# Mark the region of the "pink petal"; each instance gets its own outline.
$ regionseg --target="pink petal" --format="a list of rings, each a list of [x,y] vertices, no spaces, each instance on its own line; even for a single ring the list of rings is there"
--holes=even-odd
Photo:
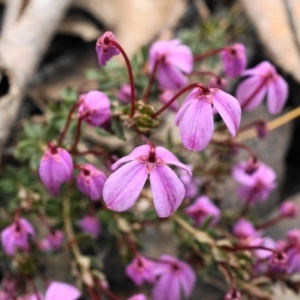
[[[128,155],[123,157],[113,164],[111,168],[112,170],[116,170],[121,164],[134,160],[138,157],[144,155],[148,155],[150,150],[150,146],[148,145],[143,145],[136,148]]]
[[[263,61],[253,68],[245,70],[242,73],[243,76],[253,75],[258,76],[264,76],[271,71],[272,72],[276,71],[275,70],[274,66],[267,61]]]
[[[237,131],[240,124],[241,116],[241,107],[237,99],[230,95],[220,90],[216,89],[213,89],[217,91],[213,93],[214,99],[213,105],[221,116],[228,128],[232,136],[235,136]]]
[[[159,67],[157,76],[160,86],[164,89],[176,90],[183,87],[187,82],[188,81],[185,75],[183,75],[175,66],[163,64]]]
[[[154,205],[158,216],[162,218],[167,217],[173,214],[182,202],[185,196],[185,188],[183,184],[172,169],[165,165],[166,166],[161,167],[157,167],[150,175],[150,179],[151,187],[153,198]]]
[[[172,164],[184,170],[191,176],[192,176],[192,173],[190,167],[180,162],[174,154],[165,148],[163,147],[157,147],[156,149],[156,153],[158,157],[168,164]]]
[[[104,201],[109,209],[116,211],[124,211],[129,209],[134,203],[137,199],[147,179],[148,175],[145,170],[144,164],[137,161],[132,161],[125,165],[120,168],[111,175],[107,180],[104,186],[103,193],[103,197]]]
[[[189,265],[183,262],[180,263],[185,267],[182,270],[182,274],[180,278],[184,294],[184,295],[186,298],[190,297],[191,294],[194,288],[196,281],[196,277],[195,273]]]
[[[258,89],[258,87],[262,84],[263,78],[259,76],[253,76],[255,77],[248,78],[241,82],[241,83],[238,87],[236,93],[236,97],[242,106],[247,101],[251,95],[253,95],[254,91]],[[257,93],[254,95],[249,103],[245,108],[245,110],[254,110],[262,101],[266,93],[267,89],[266,85],[262,86]]]
[[[268,89],[267,99],[267,103],[268,109],[271,114],[277,114],[281,112],[287,100],[288,94],[288,85],[284,79],[279,75],[277,75],[275,79],[270,82]]]
[[[73,300],[78,299],[81,295],[80,291],[78,289],[71,285],[65,283],[57,282],[52,282],[46,291],[45,300]]]
[[[153,291],[153,300],[180,300],[180,287],[178,278],[172,274],[164,274],[158,281],[155,285]]]
[[[183,115],[179,125],[181,138],[184,145],[187,149],[194,151],[201,151],[207,146],[211,139],[213,134],[214,127],[213,114],[211,104],[204,100],[199,99],[195,99],[189,106],[186,110],[184,115]]]
[[[235,165],[232,170],[232,177],[239,183],[248,186],[252,186],[255,184],[256,180],[256,176],[253,175],[255,174],[247,174],[245,170],[246,170],[246,168],[247,162],[240,162]],[[256,173],[258,171],[257,169]]]
[[[192,71],[193,67],[193,56],[191,51],[190,48],[184,45],[180,45],[175,48],[168,54],[168,58],[167,58],[170,63],[175,66],[182,71],[186,73],[190,73]]]
[[[190,104],[191,101],[184,103],[183,104],[177,113],[175,119],[175,125],[178,126],[179,126],[180,121],[181,121],[183,116],[185,113],[187,109]]]

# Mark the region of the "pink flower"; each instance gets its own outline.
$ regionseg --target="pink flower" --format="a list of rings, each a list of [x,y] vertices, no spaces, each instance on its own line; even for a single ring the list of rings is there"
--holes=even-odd
[[[191,267],[186,263],[174,257],[168,255],[164,255],[160,257],[161,263],[156,263],[154,270],[154,274],[159,277],[154,287],[153,292],[153,300],[181,300],[181,293],[182,291],[185,298],[190,297],[195,285],[196,281],[196,277],[195,273]]]
[[[81,170],[79,174],[77,175],[77,179],[76,181],[78,189],[83,193],[87,195],[92,199],[90,200],[96,201],[100,199],[102,195],[104,184],[107,178],[105,174],[94,167],[93,165],[89,164],[85,164],[81,166]]]
[[[290,201],[284,201],[280,206],[279,210],[282,217],[291,218],[296,218],[299,214],[299,209],[298,205]]]
[[[127,299],[128,300],[147,300],[146,296],[143,294],[138,294],[136,295],[135,295]]]
[[[116,170],[122,163],[128,163],[121,167],[110,176],[104,185],[103,196],[105,202],[108,208],[115,211],[124,211],[130,209],[137,199],[148,177],[150,177],[150,182],[155,209],[159,217],[167,217],[174,213],[185,197],[185,189],[183,184],[174,172],[167,164],[172,164],[187,171],[191,175],[189,168],[183,164],[169,151],[162,147],[156,147],[147,145],[143,145],[136,148],[127,156],[120,159],[112,166],[112,170]]]
[[[93,90],[81,96],[80,99],[81,103],[79,107],[78,112],[79,117],[86,121],[90,126],[98,127],[110,119],[111,117],[110,102],[108,97],[103,93],[99,91]]]
[[[271,114],[277,114],[281,112],[286,102],[288,95],[288,86],[285,80],[276,71],[275,67],[268,62],[264,61],[253,68],[244,71],[242,75],[251,76],[240,83],[237,89],[236,96],[240,102],[243,109],[251,111],[258,107],[263,100],[263,99],[267,93],[267,105],[268,109]]]
[[[240,219],[239,221],[234,224],[233,231],[234,235],[239,239],[247,239],[247,238],[255,236],[256,233],[256,229],[255,228],[251,222],[245,219]]]
[[[47,300],[74,300],[78,299],[81,295],[81,293],[78,289],[73,286],[72,285],[60,282],[52,282],[49,286],[46,291],[45,297],[40,296],[39,294],[39,298],[35,295],[33,295],[27,300],[40,300],[38,299]]]
[[[216,88],[221,90],[226,91],[227,82],[225,78],[215,77],[217,76],[212,76],[209,81],[208,86],[210,88]]]
[[[96,51],[98,59],[98,62],[100,66],[105,66],[108,61],[114,56],[119,54],[120,52],[118,48],[109,41],[111,40],[116,41],[116,40],[112,32],[107,31],[97,40],[96,47]]]
[[[44,184],[51,194],[58,197],[60,187],[63,182],[72,180],[73,164],[72,158],[70,154],[66,150],[62,148],[58,148],[51,142],[42,157],[39,167],[39,175],[43,184]]]
[[[237,190],[238,195],[245,201],[253,204],[261,200],[266,200],[270,194],[276,187],[275,178],[276,180],[276,175],[274,171],[270,167],[260,161],[256,169],[249,171],[249,164],[247,161],[243,161],[236,164],[232,171],[232,175],[235,180],[242,185]]]
[[[123,104],[127,104],[130,103],[131,99],[131,86],[128,84],[123,84],[117,95],[117,97]]]
[[[226,75],[230,77],[238,77],[244,70],[247,64],[247,59],[245,46],[242,44],[238,43],[231,46],[232,47],[227,47],[220,53]]]
[[[202,196],[198,198],[197,198],[194,203],[189,206],[184,210],[186,214],[193,218],[196,225],[196,226],[200,226],[206,219],[210,217],[212,218],[211,223],[213,225],[214,225],[220,220],[220,216],[221,214],[219,208],[216,207],[207,196]]]
[[[126,268],[126,275],[138,286],[142,285],[145,281],[150,283],[154,283],[153,268],[155,263],[147,258],[140,255],[137,255],[133,260]]]
[[[47,252],[61,249],[64,239],[64,235],[62,231],[58,230],[51,232],[47,235],[47,237],[42,240],[39,244],[39,248],[43,251]]]
[[[18,249],[28,251],[29,249],[29,242],[30,238],[34,238],[35,236],[35,231],[31,224],[25,219],[21,218],[20,218],[6,228],[1,232],[1,240],[2,246],[5,252],[9,255],[13,256],[16,252]]]
[[[151,46],[149,54],[149,72],[152,73],[156,64],[158,64],[157,69],[157,79],[160,85],[163,89],[176,90],[181,88],[187,83],[187,79],[183,72],[187,74],[191,73],[193,66],[193,56],[191,50],[186,45],[181,45],[179,40],[175,40],[165,41],[160,41],[156,42]]]
[[[170,90],[164,90],[159,96],[159,100],[163,103],[165,104],[170,101],[175,94],[174,91]],[[169,108],[174,111],[177,112],[179,109],[179,105],[178,101],[174,101],[170,106]]]
[[[82,231],[86,233],[91,235],[94,239],[97,239],[99,236],[101,232],[101,226],[99,221],[97,217],[92,215],[87,215],[81,219],[79,223],[80,226]]]
[[[186,98],[183,104],[177,114],[175,122],[178,127],[179,125],[181,139],[186,148],[193,151],[201,151],[207,146],[211,139],[214,131],[213,108],[215,108],[222,117],[232,136],[235,136],[241,119],[241,110],[240,105],[234,97],[218,89],[208,89],[204,91],[199,88],[195,88]]]
[[[275,250],[276,248],[276,244],[274,240],[272,238],[268,237],[256,237],[251,240],[249,244],[251,246],[260,246]],[[263,260],[271,257],[273,252],[269,250],[262,249],[258,249],[254,251],[255,256],[259,259],[261,259]]]

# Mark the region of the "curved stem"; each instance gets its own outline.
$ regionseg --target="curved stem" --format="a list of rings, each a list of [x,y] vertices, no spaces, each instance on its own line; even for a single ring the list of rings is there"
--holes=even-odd
[[[153,83],[158,69],[158,67],[161,61],[162,60],[158,59],[155,62],[155,64],[149,79],[148,84],[143,94],[142,98],[145,104],[146,103],[148,102],[148,98],[150,94]]]
[[[231,142],[228,144],[223,144],[226,146],[238,148],[241,148],[247,151],[252,158],[256,161],[257,160],[257,156],[252,149],[248,146],[244,144],[235,142]]]
[[[178,91],[168,102],[155,113],[150,117],[155,118],[168,108],[173,102],[183,94],[188,91],[195,88],[199,88],[204,93],[210,93],[209,89],[200,83],[193,83],[189,85]]]
[[[58,140],[58,145],[59,147],[62,143],[64,139],[70,123],[72,116],[72,115],[77,107],[79,106],[81,102],[76,102],[72,107],[69,112],[67,119],[67,120]]]
[[[233,289],[236,289],[236,285],[231,271],[227,263],[221,262],[220,261],[220,266],[222,266],[229,280],[230,287]]]
[[[77,145],[79,141],[80,136],[81,126],[83,118],[81,116],[78,120],[76,131],[76,135],[75,140],[70,150],[68,151],[71,153],[76,150]]]
[[[272,226],[276,224],[282,220],[285,219],[283,216],[279,215],[280,216],[277,216],[261,224],[256,226],[256,230],[266,229],[267,228]]]
[[[221,47],[223,48],[218,48],[216,49],[203,54],[195,55],[194,57],[194,61],[200,61],[204,59],[212,56],[217,54],[221,52],[221,51],[226,49],[226,47]]]
[[[134,115],[135,111],[135,87],[133,74],[132,69],[129,58],[128,57],[126,53],[122,47],[117,41],[109,39],[109,42],[119,49],[126,63],[127,68],[130,82],[131,90],[131,108],[129,116],[131,119]]]
[[[256,250],[266,250],[276,254],[277,254],[281,253],[276,250],[263,246],[252,246],[242,245],[238,245],[232,248],[230,247],[222,247],[224,250],[232,252],[244,251],[249,250],[249,251]]]

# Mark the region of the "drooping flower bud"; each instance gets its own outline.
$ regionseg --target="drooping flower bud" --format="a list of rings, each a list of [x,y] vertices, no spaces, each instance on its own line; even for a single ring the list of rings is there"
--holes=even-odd
[[[210,88],[216,88],[221,90],[226,91],[227,82],[225,78],[218,77],[214,76],[212,76],[209,81],[208,86]]]
[[[296,229],[292,229],[287,232],[287,237],[288,241],[291,246],[300,246],[300,229],[294,228]]]
[[[116,41],[116,40],[112,32],[107,31],[97,40],[96,47],[96,51],[98,59],[98,62],[100,66],[105,66],[108,61],[114,56],[118,55],[120,52],[118,48],[109,41],[111,40]]]
[[[14,255],[18,249],[26,251],[28,251],[30,246],[29,241],[30,243],[30,238],[34,238],[35,236],[35,231],[33,227],[26,219],[20,218],[19,218],[12,224],[6,228],[1,232],[1,240],[2,246],[5,252],[9,255]]]
[[[83,193],[89,196],[91,200],[95,201],[99,200],[102,196],[102,192],[103,190],[104,184],[107,178],[105,174],[94,167],[93,165],[89,164],[85,164],[81,166],[81,170],[79,174],[77,176],[77,181],[76,179],[78,189]]]
[[[42,240],[39,244],[39,247],[42,251],[47,252],[61,249],[64,239],[64,235],[62,231],[58,230],[51,232],[47,235],[47,237]]]
[[[117,95],[117,97],[123,104],[127,104],[130,103],[131,97],[131,86],[128,84],[123,84],[120,89]]]
[[[299,209],[298,205],[290,201],[286,201],[281,204],[279,209],[280,213],[281,216],[287,218],[296,218],[299,214]]]
[[[287,255],[283,252],[276,252],[278,253],[273,252],[269,260],[269,265],[272,271],[281,272],[286,269],[287,265]]]
[[[78,115],[91,126],[98,127],[110,119],[112,114],[111,111],[109,98],[103,93],[99,91],[93,90],[84,95],[81,95],[80,99],[81,103],[78,109]]]
[[[251,222],[245,219],[240,219],[239,221],[234,224],[233,231],[234,235],[239,239],[246,239],[254,236],[256,232],[255,228]]]
[[[70,154],[66,150],[62,148],[58,148],[51,142],[42,157],[40,163],[39,170],[39,174],[42,182],[53,196],[58,196],[60,187],[63,182],[70,181],[72,180],[73,164],[72,158]]]
[[[99,236],[101,232],[101,226],[99,221],[97,217],[92,215],[87,215],[81,219],[79,223],[80,227],[81,227],[82,231],[90,235],[95,239],[97,239]]]
[[[247,59],[245,46],[242,44],[239,43],[235,44],[230,47],[226,47],[221,53],[221,57],[226,75],[234,78],[239,76],[246,67],[247,63]]]

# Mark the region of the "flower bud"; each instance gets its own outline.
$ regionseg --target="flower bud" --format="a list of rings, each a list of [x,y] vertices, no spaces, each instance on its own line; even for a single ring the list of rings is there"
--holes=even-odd
[[[227,82],[225,78],[218,77],[216,76],[212,76],[209,81],[208,86],[210,88],[217,88],[221,90],[226,91],[226,88]]]
[[[298,229],[292,229],[287,232],[287,238],[290,245],[295,246],[300,246],[300,230]]]
[[[131,99],[131,86],[128,84],[123,84],[117,95],[117,98],[124,104],[129,104]]]
[[[276,252],[278,253],[273,252],[269,260],[269,265],[272,271],[277,271],[281,272],[286,269],[287,263],[287,255],[283,252]]]
[[[84,232],[90,235],[95,239],[97,239],[99,236],[101,232],[101,226],[99,221],[97,217],[92,215],[87,215],[81,219],[79,224],[83,232]]]
[[[290,201],[286,201],[281,204],[279,209],[280,213],[281,216],[287,218],[296,218],[299,214],[299,207],[294,203]]]
[[[94,166],[90,164],[86,164],[82,166],[81,165],[81,170],[79,174],[77,176],[77,186],[79,190],[83,193],[87,195],[91,198],[91,200],[95,201],[99,200],[102,196],[102,192],[103,190],[104,184],[107,178],[105,174],[94,167]]]
[[[81,103],[78,110],[78,115],[91,126],[98,127],[103,124],[111,118],[111,114],[110,103],[109,98],[103,93],[99,91],[93,90],[86,94],[81,96],[79,100]]]
[[[109,41],[111,40],[116,41],[116,40],[112,32],[107,31],[97,40],[96,49],[97,56],[98,58],[98,62],[100,66],[105,66],[108,61],[114,56],[118,55],[120,52],[118,48]]]
[[[58,196],[60,187],[63,182],[72,180],[73,163],[71,155],[63,148],[58,148],[51,142],[42,157],[39,168],[39,174],[42,182],[53,196]]]
[[[59,250],[62,246],[64,239],[64,235],[62,231],[58,230],[51,232],[47,235],[47,237],[42,240],[39,244],[39,247],[42,251],[47,252],[55,250]]]

